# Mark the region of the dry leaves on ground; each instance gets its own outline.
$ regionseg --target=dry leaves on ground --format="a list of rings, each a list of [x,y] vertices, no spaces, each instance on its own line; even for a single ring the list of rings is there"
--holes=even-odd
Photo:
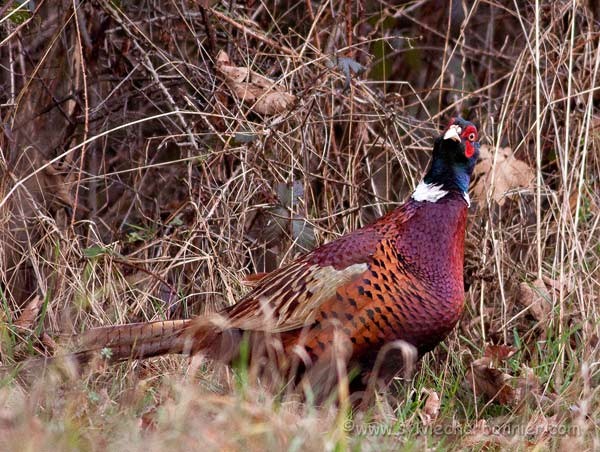
[[[488,357],[484,357],[474,361],[467,370],[466,379],[467,383],[471,388],[476,396],[484,395],[485,398],[493,400],[500,404],[505,405],[512,404],[515,400],[515,392],[508,382],[512,379],[512,377],[496,368],[492,367],[492,358]]]
[[[266,115],[273,115],[278,114],[290,109],[297,98],[288,92],[282,87],[278,85],[272,80],[253,71],[247,67],[234,66],[226,52],[220,51],[217,57],[216,65],[217,71],[222,74],[228,87],[231,89],[235,96],[250,106],[255,112]]]
[[[492,358],[496,362],[501,362],[506,360],[515,354],[517,350],[515,347],[507,345],[501,344],[497,345],[489,344],[486,347],[484,354],[485,357]]]
[[[551,394],[543,394],[542,385],[539,379],[532,369],[525,364],[521,364],[520,375],[516,376],[510,375],[495,367],[515,354],[516,348],[505,345],[487,345],[485,352],[485,356],[474,361],[467,370],[466,382],[476,397],[482,396],[499,404],[515,406],[529,400],[537,406],[543,401],[552,401],[553,397]]]
[[[543,280],[537,279],[531,283],[525,282],[521,282],[519,286],[518,297],[518,301],[523,305],[529,308],[529,311],[536,320],[542,322],[546,320],[551,310],[550,302],[550,294]]]
[[[494,169],[494,149],[486,145],[482,145],[480,149],[480,160],[474,170],[474,177],[477,181],[474,186],[473,191],[474,196],[479,199],[485,199],[491,188],[491,198],[500,205],[503,205],[507,196],[507,192],[519,188],[532,188],[535,177],[535,173],[526,162],[516,159],[511,149],[507,147],[496,149],[496,160]]]
[[[14,325],[23,329],[30,330],[32,329],[33,325],[43,303],[43,299],[37,294],[32,300],[28,302],[18,318],[14,321]]]
[[[432,390],[423,390],[429,395],[421,412],[421,418],[423,426],[428,426],[434,423],[437,419],[439,414],[440,408],[440,400],[439,396],[436,391]]]

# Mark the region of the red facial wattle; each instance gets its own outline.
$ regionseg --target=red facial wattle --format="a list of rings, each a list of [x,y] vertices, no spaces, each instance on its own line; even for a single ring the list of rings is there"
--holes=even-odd
[[[474,157],[473,156],[475,152],[475,149],[471,141],[466,141],[465,146],[465,156],[468,158]]]
[[[475,153],[475,147],[473,144],[477,139],[477,129],[473,125],[469,125],[462,133],[462,138],[465,143],[465,156],[470,159]]]

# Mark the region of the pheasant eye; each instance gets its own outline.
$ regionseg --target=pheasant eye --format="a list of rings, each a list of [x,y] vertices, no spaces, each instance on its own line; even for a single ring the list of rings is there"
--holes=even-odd
[[[476,134],[474,133],[470,133],[468,137],[469,141],[475,141],[476,137]]]

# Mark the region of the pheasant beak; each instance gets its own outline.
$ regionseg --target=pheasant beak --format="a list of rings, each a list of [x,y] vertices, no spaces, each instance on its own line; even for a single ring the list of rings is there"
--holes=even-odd
[[[444,141],[450,139],[456,141],[460,143],[461,141],[460,134],[462,130],[460,126],[456,125],[451,125],[445,133],[443,137]]]

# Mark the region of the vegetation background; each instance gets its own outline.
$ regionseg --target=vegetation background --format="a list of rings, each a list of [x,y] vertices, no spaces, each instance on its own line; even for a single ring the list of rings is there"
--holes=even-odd
[[[95,1],[67,0],[27,2],[0,1],[0,359],[4,368],[0,388],[0,447],[4,450],[326,449],[344,450],[501,448],[599,450],[600,112],[600,5],[594,1],[351,1]],[[225,369],[198,359],[167,357],[75,373],[68,368],[45,372],[25,381],[14,376],[14,364],[30,357],[64,352],[71,334],[99,325],[196,315],[235,302],[245,290],[245,275],[272,270],[303,252],[367,223],[403,200],[423,174],[434,136],[457,113],[477,122],[485,148],[473,187],[465,265],[466,311],[454,334],[421,362],[413,379],[397,382],[364,413],[351,413],[329,405],[319,408],[277,397],[271,389],[252,383],[250,368]]]

